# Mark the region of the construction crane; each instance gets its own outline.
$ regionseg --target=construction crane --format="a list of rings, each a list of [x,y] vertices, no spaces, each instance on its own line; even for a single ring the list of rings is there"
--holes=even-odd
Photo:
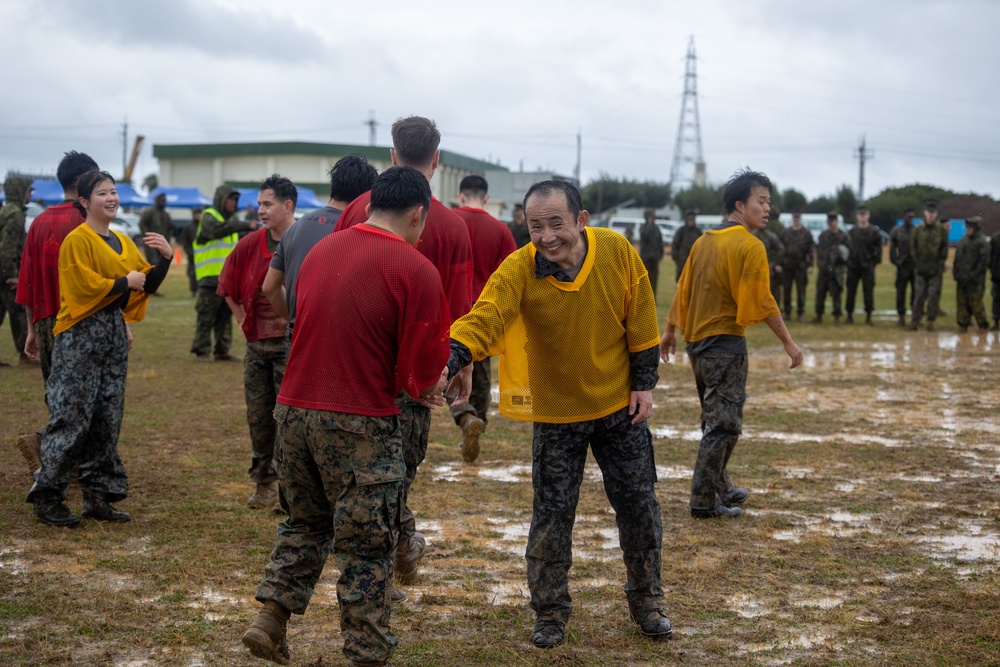
[[[134,145],[130,157],[125,167],[123,181],[130,184],[132,180],[132,176],[144,139],[144,135],[136,135]]]

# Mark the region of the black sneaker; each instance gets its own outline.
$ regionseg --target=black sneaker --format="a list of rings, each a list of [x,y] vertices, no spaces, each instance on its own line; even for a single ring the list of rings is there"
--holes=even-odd
[[[531,635],[531,640],[535,647],[545,649],[554,648],[560,645],[564,639],[564,633],[565,623],[551,619],[538,619]]]

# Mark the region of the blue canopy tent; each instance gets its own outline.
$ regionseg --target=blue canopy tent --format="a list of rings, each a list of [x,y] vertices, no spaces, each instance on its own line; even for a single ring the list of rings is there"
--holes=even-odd
[[[149,194],[149,199],[153,199],[161,193],[167,195],[167,208],[189,208],[210,206],[212,202],[209,198],[205,197],[197,188],[187,187],[158,187]]]
[[[325,206],[326,202],[319,199],[313,190],[300,186],[296,186],[298,196],[296,208],[313,210]],[[240,209],[245,209],[248,203],[257,209],[258,189],[252,188],[236,188],[240,195],[239,205]]]
[[[64,199],[64,192],[62,186],[55,180],[35,180],[32,184],[33,191],[30,197],[31,201],[41,201],[46,205],[60,204]],[[6,194],[0,197],[0,201],[6,201]]]
[[[120,205],[124,207],[146,207],[152,205],[152,199],[138,193],[132,185],[125,183],[116,184],[116,189],[120,199]]]

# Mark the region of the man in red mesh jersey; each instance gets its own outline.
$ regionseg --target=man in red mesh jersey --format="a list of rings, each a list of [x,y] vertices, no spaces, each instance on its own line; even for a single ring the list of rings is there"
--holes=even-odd
[[[279,525],[278,536],[256,598],[265,605],[242,639],[253,655],[286,665],[291,657],[284,635],[290,613],[304,614],[329,552],[333,552],[340,573],[337,590],[345,657],[356,665],[384,665],[398,643],[389,626],[393,554],[397,546],[405,467],[395,398],[401,391],[430,405],[443,405],[444,371],[448,355],[448,308],[437,270],[413,248],[422,232],[431,191],[425,177],[412,168],[394,166],[377,178],[371,192],[370,218],[363,225],[325,237],[308,253],[296,282],[297,316],[288,363],[277,402],[279,481],[289,517]]]
[[[448,302],[452,322],[471,310],[473,259],[468,230],[464,220],[433,197],[427,211],[426,223],[416,248],[437,267]],[[415,518],[408,505],[408,491],[426,454],[431,417],[429,409],[402,393],[396,402],[399,409],[406,467],[400,540],[395,562],[396,577],[403,583],[410,583],[416,578],[418,565],[426,546],[424,536],[415,530]],[[433,121],[424,117],[413,116],[395,121],[392,127],[393,148],[391,154],[393,164],[409,166],[423,174],[429,183],[438,166],[440,134]],[[335,230],[339,232],[366,221],[371,193],[365,193],[352,202],[338,220]]]

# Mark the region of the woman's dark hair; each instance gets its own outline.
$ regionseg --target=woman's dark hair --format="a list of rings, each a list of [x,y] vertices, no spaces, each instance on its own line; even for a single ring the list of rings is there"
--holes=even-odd
[[[95,188],[101,183],[108,180],[115,184],[115,179],[106,171],[95,169],[86,172],[80,176],[77,185],[78,198],[74,205],[81,213],[85,218],[87,215],[87,211],[79,201],[81,199],[87,199],[89,200]]]

